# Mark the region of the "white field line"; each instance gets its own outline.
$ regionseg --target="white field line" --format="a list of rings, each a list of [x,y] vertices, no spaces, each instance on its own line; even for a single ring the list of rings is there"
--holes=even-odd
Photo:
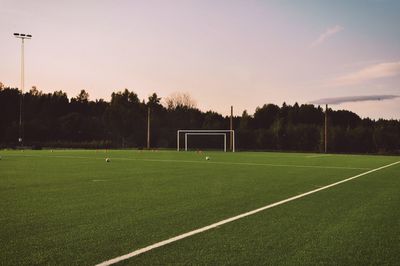
[[[320,154],[316,155],[312,155],[304,156],[307,158],[312,158],[325,157],[332,156],[329,154]]]
[[[220,221],[204,227],[185,233],[157,243],[148,246],[134,251],[130,253],[102,262],[95,266],[104,266],[111,265],[138,255],[149,251],[177,241],[209,230],[217,227],[237,220],[257,213],[276,206],[281,205],[286,203],[309,195],[341,184],[357,178],[371,173],[400,163],[399,161],[377,168],[371,170],[357,175],[322,187],[296,196],[291,197],[281,201],[270,204],[265,206],[242,214],[226,219]]]
[[[209,164],[230,165],[235,165],[254,166],[258,166],[281,167],[306,168],[329,169],[337,169],[360,170],[369,170],[372,168],[357,167],[335,166],[302,165],[280,164],[261,163],[241,162],[232,162],[210,161],[203,161],[185,160],[163,159],[157,159],[135,158],[128,158],[114,157],[110,157],[110,160],[120,160],[137,161],[158,162],[162,162],[191,163]],[[104,158],[84,156],[79,156],[57,155],[53,156],[41,155],[25,155],[19,154],[21,155],[8,155],[6,156],[25,157],[35,157],[54,158],[58,158],[81,159],[95,159],[100,160],[98,159],[104,160]]]
[[[372,168],[351,167],[333,166],[325,166],[305,165],[301,165],[279,164],[262,163],[240,162],[225,162],[207,161],[203,161],[181,160],[177,160],[165,159],[167,160],[159,159],[139,159],[119,158],[115,158],[113,159],[128,160],[140,160],[144,161],[163,162],[173,162],[194,163],[214,164],[227,165],[237,165],[258,166],[283,167],[305,168],[309,168],[330,169],[340,169],[361,170],[368,170]]]

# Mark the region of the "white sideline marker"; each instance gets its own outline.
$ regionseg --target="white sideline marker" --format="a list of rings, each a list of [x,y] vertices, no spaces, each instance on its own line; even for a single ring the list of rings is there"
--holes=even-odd
[[[346,179],[310,191],[302,194],[285,199],[248,212],[229,218],[195,230],[185,233],[157,243],[148,246],[134,251],[130,253],[102,262],[95,266],[106,266],[111,265],[130,258],[157,248],[197,234],[237,220],[257,213],[265,210],[309,195],[349,181],[357,178],[371,173],[400,163],[399,161],[377,168],[368,171]]]

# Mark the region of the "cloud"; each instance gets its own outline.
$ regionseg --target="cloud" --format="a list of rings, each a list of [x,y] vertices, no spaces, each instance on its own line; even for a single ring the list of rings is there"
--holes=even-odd
[[[400,96],[396,95],[369,95],[367,96],[353,96],[341,97],[325,98],[313,101],[310,102],[310,103],[319,105],[324,104],[330,104],[334,105],[348,102],[352,102],[373,101],[377,101],[393,99],[400,97]]]
[[[366,81],[380,78],[396,76],[400,74],[400,61],[395,62],[391,62],[381,63],[366,67],[362,69],[352,73],[338,77],[332,81],[332,85],[340,86],[345,85],[351,85],[361,83]]]
[[[344,29],[343,27],[339,25],[334,25],[336,26],[326,29],[326,31],[321,34],[320,35],[311,45],[311,47],[315,47],[318,46],[324,42],[329,38],[338,33]]]

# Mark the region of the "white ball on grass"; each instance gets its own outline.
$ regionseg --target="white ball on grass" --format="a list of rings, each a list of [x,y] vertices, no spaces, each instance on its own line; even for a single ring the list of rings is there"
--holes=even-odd
[[[105,159],[106,162],[110,162],[110,159],[108,158]]]
[[[206,160],[210,160],[210,157],[206,156],[205,158]]]

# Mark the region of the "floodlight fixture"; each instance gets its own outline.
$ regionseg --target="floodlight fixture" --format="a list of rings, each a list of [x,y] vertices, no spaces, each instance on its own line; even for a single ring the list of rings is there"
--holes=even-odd
[[[19,33],[14,33],[13,35],[17,38],[19,38],[23,40],[25,39],[29,39],[33,37],[32,36],[31,34]]]

